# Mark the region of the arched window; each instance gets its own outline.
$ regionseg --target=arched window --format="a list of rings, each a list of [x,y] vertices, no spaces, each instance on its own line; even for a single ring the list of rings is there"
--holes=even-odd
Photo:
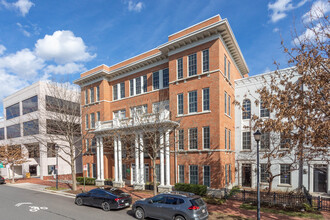
[[[248,99],[244,99],[243,102],[242,117],[244,119],[250,119],[251,117],[251,101]]]

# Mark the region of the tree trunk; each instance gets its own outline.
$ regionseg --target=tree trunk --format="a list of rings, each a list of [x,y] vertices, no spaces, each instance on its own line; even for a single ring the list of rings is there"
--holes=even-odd
[[[12,179],[11,183],[15,183],[15,182],[14,175],[15,177],[14,172],[14,165],[11,165],[12,175]]]
[[[157,195],[157,182],[156,167],[156,159],[154,158],[152,159],[153,167],[153,187],[154,187],[153,191],[154,195]]]
[[[271,192],[273,179],[271,179],[270,181],[269,179],[268,190],[268,194]]]
[[[72,182],[72,190],[75,191],[77,190],[77,183],[76,176],[75,163],[73,163],[75,162],[71,163],[71,168]]]

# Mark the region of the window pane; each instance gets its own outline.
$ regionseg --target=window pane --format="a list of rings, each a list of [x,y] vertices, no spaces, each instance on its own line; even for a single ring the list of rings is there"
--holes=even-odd
[[[203,167],[204,171],[204,185],[206,185],[206,186],[210,187],[210,166],[205,166]]]
[[[197,55],[195,54],[191,54],[193,55],[189,55],[188,58],[189,74],[189,76],[197,75]]]
[[[100,87],[98,86],[96,87],[97,95],[97,100],[95,101],[99,101],[100,99]]]
[[[14,124],[16,125],[8,126],[7,129],[7,139],[19,137],[21,137],[20,128],[20,124]]]
[[[184,129],[180,129],[179,132],[179,149],[182,150],[184,149]]]
[[[134,96],[134,79],[131,79],[130,82],[130,96]]]
[[[88,104],[88,90],[86,88],[85,93],[85,104]]]
[[[291,184],[291,180],[290,165],[286,164],[281,164],[280,167],[280,172],[281,174],[280,179],[280,183],[283,184]]]
[[[120,88],[121,98],[124,98],[125,96],[125,82],[121,82],[123,83],[120,83]]]
[[[242,115],[243,119],[250,119],[251,117],[251,101],[249,99],[245,99],[244,101],[243,99],[243,104]]]
[[[183,103],[184,105],[183,100],[183,94],[178,94],[178,113],[179,115],[184,113],[183,108]]]
[[[242,144],[243,146],[243,150],[250,150],[251,148],[251,132],[243,132],[243,142],[242,140],[243,144]]]
[[[179,79],[183,78],[183,58],[179,58],[178,60],[177,58],[177,72],[178,70],[177,74],[177,78]]]
[[[34,120],[33,120],[26,122],[23,123],[23,135],[25,136],[39,134],[39,126],[38,119]]]
[[[4,128],[0,128],[0,140],[4,140],[5,136],[4,133]]]
[[[165,88],[169,86],[169,69],[167,68],[163,70],[163,88]]]
[[[229,130],[228,135],[228,149],[231,149],[231,130]]]
[[[198,132],[197,128],[193,128],[189,129],[189,148],[192,149],[197,149],[198,147]]]
[[[185,182],[184,179],[184,165],[179,165],[178,169],[179,175],[179,183],[184,183]]]
[[[95,128],[95,113],[91,113],[90,117],[91,115],[91,128]]]
[[[228,95],[228,115],[231,116],[231,96]]]
[[[260,117],[269,117],[269,111],[265,106],[264,102],[262,100],[260,103]]]
[[[227,76],[227,67],[226,69],[227,62],[227,58],[228,57],[224,56],[224,75]]]
[[[135,79],[136,83],[136,92],[137,96],[139,94],[141,94],[141,77],[138,77]]]
[[[231,76],[230,75],[230,69],[231,65],[230,67],[230,62],[228,62],[228,79],[229,81]]]
[[[89,127],[89,121],[88,114],[86,114],[85,117],[85,126],[87,130]]]
[[[6,108],[6,116],[7,120],[13,118],[17,117],[21,114],[20,113],[19,103],[15,104]]]
[[[71,115],[80,116],[80,104],[78,103],[73,102],[61,99],[46,95],[46,110],[49,111],[61,113]]]
[[[190,165],[190,184],[198,184],[198,166],[196,165]]]
[[[208,127],[204,127],[203,130],[203,143],[204,149],[209,149],[210,147],[210,128]]]
[[[227,128],[225,128],[225,149],[227,149]]]
[[[144,75],[143,78],[143,91],[144,93],[147,92],[147,75]]]
[[[23,110],[23,114],[25,114],[39,110],[38,109],[38,96],[33,96],[35,97],[32,97],[23,101],[22,102]]]
[[[31,158],[38,158],[40,157],[39,144],[29,144],[27,145],[26,146],[26,147],[28,151],[28,157]]]
[[[90,89],[90,98],[92,104],[94,101],[94,87],[93,87],[91,88]]]
[[[153,75],[153,89],[159,89],[159,72],[157,71],[158,72],[154,72]]]
[[[189,92],[189,113],[197,112],[197,91],[191,91],[193,92]]]
[[[205,72],[209,71],[209,50],[204,50],[203,53],[203,72]]]
[[[260,143],[260,149],[269,149],[270,147],[270,133],[262,133],[261,138],[261,143],[260,141],[261,145]]]
[[[117,84],[113,86],[113,99],[116,100],[118,99],[118,85]]]
[[[227,94],[225,91],[224,98],[224,104],[225,110],[225,114],[227,114]]]
[[[209,102],[209,88],[205,88],[204,90],[203,88],[203,111],[211,110],[210,109]]]
[[[260,177],[261,182],[266,182],[268,181],[269,173],[267,171],[267,164],[260,164],[260,171],[261,179]]]

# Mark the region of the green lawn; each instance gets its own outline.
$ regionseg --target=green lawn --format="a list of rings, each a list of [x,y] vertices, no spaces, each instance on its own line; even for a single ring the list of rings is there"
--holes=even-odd
[[[320,220],[324,219],[322,215],[318,212],[302,212],[292,211],[277,209],[262,207],[261,208],[261,212],[279,214],[281,214],[293,217],[298,217],[312,219],[316,219]],[[243,203],[240,207],[241,209],[252,210],[256,210],[257,208],[258,207],[247,203]]]
[[[51,190],[55,190],[56,191],[57,190],[56,187],[48,187],[44,189]],[[68,188],[66,188],[58,187],[58,191],[64,190],[68,190]]]

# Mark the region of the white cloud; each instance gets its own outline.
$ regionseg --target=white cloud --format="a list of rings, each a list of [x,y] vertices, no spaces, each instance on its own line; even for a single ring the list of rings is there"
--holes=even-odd
[[[144,5],[143,2],[138,2],[136,3],[132,1],[134,0],[129,0],[128,3],[128,10],[131,11],[139,12],[143,9]]]
[[[315,41],[317,36],[319,39],[319,41],[324,42],[328,39],[327,34],[329,35],[330,33],[328,29],[326,29],[322,28],[322,26],[319,22],[314,28],[310,29],[306,29],[306,31],[298,37],[293,40],[293,43],[299,45],[299,42],[314,41]]]
[[[273,31],[275,33],[279,32],[280,31],[279,28],[274,28]]]
[[[4,45],[0,45],[0,55],[1,55],[5,52],[6,48]]]
[[[80,72],[82,72],[86,71],[86,69],[83,64],[69,63],[68,63],[64,65],[60,65],[54,66],[56,65],[50,65],[45,68],[45,73],[48,74],[52,73],[55,74],[72,74]]]
[[[24,49],[20,51],[19,51],[14,54],[10,54],[6,56],[2,57],[0,57],[0,69],[7,70],[8,72],[16,74],[25,79],[29,79],[38,75],[38,71],[42,69],[44,66],[44,61],[40,58],[36,56],[33,52],[28,49]]]
[[[16,24],[19,28],[19,29],[25,36],[30,37],[31,35],[31,33],[24,29],[23,25],[19,23],[16,23]]]
[[[92,55],[86,52],[87,48],[83,41],[81,37],[75,37],[71,31],[66,31],[57,31],[52,34],[54,35],[46,35],[43,39],[39,39],[35,45],[35,51],[38,56],[46,60],[53,60],[57,63],[62,64],[74,62],[79,61],[88,61],[94,58],[97,55]]]
[[[29,0],[18,0],[17,2],[9,3],[5,0],[1,0],[1,3],[8,9],[14,9],[19,10],[19,11],[23,17],[24,16],[28,13],[30,9],[34,4]]]
[[[23,79],[15,75],[12,75],[7,73],[3,70],[0,69],[0,100],[1,100],[5,97],[29,85],[29,83]]]
[[[306,0],[301,0],[295,7],[292,3],[291,4],[292,0],[277,0],[273,3],[268,3],[268,10],[272,10],[271,19],[272,22],[275,23],[280,20],[286,17],[287,16],[287,12],[300,7],[306,3],[308,1]]]
[[[320,0],[315,2],[314,2],[312,6],[310,11],[303,15],[302,18],[304,22],[310,22],[314,20],[317,20],[322,17],[322,16],[330,11],[330,3],[326,0]]]

